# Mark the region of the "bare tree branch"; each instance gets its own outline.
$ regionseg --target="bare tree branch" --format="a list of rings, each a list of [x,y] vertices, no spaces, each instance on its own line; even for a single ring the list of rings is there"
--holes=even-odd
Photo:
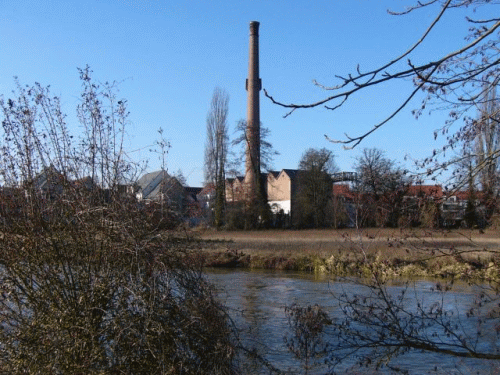
[[[495,56],[497,40],[489,40],[500,27],[500,21],[493,18],[489,21],[483,21],[480,29],[470,31],[472,40],[464,46],[445,55],[436,60],[415,66],[408,58],[408,69],[392,71],[390,69],[414,52],[424,41],[449,8],[465,6],[467,2],[455,2],[448,0],[443,5],[439,13],[418,41],[402,54],[389,62],[373,70],[362,72],[358,64],[356,68],[356,74],[349,74],[345,76],[336,76],[342,83],[329,87],[314,81],[315,85],[327,91],[333,91],[334,93],[318,101],[304,104],[286,103],[276,99],[265,90],[265,94],[273,103],[288,109],[284,117],[291,115],[295,110],[323,106],[328,109],[335,110],[344,105],[350,97],[359,91],[391,81],[412,78],[416,87],[405,97],[400,105],[383,120],[376,124],[368,131],[358,136],[346,135],[346,140],[334,140],[326,138],[336,143],[351,144],[350,148],[354,148],[364,139],[389,121],[404,108],[408,105],[418,92],[426,92],[445,102],[448,100],[441,93],[456,95],[459,102],[448,102],[455,105],[460,102],[474,101],[474,96],[468,97],[458,93],[457,88],[471,85],[483,75],[491,74],[500,64],[500,58]],[[438,1],[430,1],[426,3],[420,3],[406,12],[436,3]],[[325,104],[338,101],[341,101],[330,106]],[[488,55],[480,60],[479,57],[484,54]],[[484,25],[494,22],[490,27]],[[451,70],[454,66],[457,70]]]

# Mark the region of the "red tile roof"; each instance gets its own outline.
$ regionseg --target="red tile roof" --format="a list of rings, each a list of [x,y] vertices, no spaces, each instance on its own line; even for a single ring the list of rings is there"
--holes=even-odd
[[[439,185],[413,185],[409,186],[407,191],[406,196],[414,196],[431,197],[437,199],[439,199],[443,197],[443,190],[441,186]]]

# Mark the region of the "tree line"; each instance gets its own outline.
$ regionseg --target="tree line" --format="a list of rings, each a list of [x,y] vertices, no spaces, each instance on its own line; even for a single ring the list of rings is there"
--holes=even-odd
[[[242,202],[229,208],[226,201],[226,178],[236,178],[245,174],[245,159],[249,138],[247,132],[247,125],[245,120],[238,120],[234,130],[234,137],[230,141],[229,129],[227,122],[229,95],[223,88],[215,87],[210,106],[207,116],[205,154],[204,162],[205,184],[213,188],[214,192],[210,210],[206,213],[209,223],[218,229],[225,227],[245,228],[249,229],[269,226],[271,214],[267,201],[265,190],[265,181],[257,181],[257,187],[259,199],[251,205],[246,205]],[[258,165],[260,170],[269,171],[272,167],[273,157],[279,154],[273,147],[269,140],[270,130],[261,124],[259,133],[260,143],[260,153],[258,162],[253,160],[252,164]]]
[[[229,204],[224,197],[227,177],[235,178],[240,175],[247,145],[246,123],[243,119],[237,123],[234,140],[230,141],[227,117],[229,95],[219,88],[215,89],[210,110],[207,119],[207,142],[205,148],[205,181],[215,189],[212,217],[213,225],[217,228],[223,227],[236,229],[279,226],[292,226],[297,228],[358,226],[363,227],[411,227],[420,226],[428,228],[465,226],[469,227],[489,225],[496,214],[499,194],[499,168],[497,154],[500,149],[499,111],[500,105],[496,96],[496,84],[483,90],[480,94],[483,98],[474,119],[468,120],[475,126],[474,131],[469,129],[466,134],[459,133],[453,141],[459,149],[458,156],[438,165],[437,171],[453,166],[452,178],[444,187],[446,191],[439,197],[430,186],[415,193],[410,187],[421,185],[421,180],[432,177],[434,170],[430,165],[432,158],[421,161],[419,166],[424,172],[412,175],[387,156],[383,150],[376,148],[365,148],[355,160],[353,167],[358,179],[346,189],[336,191],[333,187],[333,174],[339,171],[332,150],[312,148],[305,151],[299,162],[293,197],[293,219],[283,220],[272,216],[269,206],[264,206],[257,215],[250,215],[249,209],[242,202]],[[272,169],[273,156],[278,154],[268,140],[270,133],[269,128],[261,127],[261,164],[264,172]],[[454,209],[446,209],[453,204],[445,201],[450,196],[455,196],[458,191],[462,206],[458,203]]]

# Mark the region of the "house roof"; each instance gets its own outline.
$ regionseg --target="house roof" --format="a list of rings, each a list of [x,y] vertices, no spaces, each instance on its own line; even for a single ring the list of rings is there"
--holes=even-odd
[[[208,183],[208,184],[204,186],[200,192],[199,191],[198,196],[207,196],[213,194],[215,191],[215,187],[213,183]]]
[[[90,176],[87,176],[80,179],[73,181],[73,185],[76,187],[82,187],[88,190],[90,190],[95,186],[94,182]]]
[[[155,179],[169,176],[167,172],[163,170],[158,170],[160,171],[151,172],[143,175],[137,182],[137,184],[141,190],[145,189],[146,187],[152,183]]]
[[[332,191],[333,195],[336,196],[342,196],[349,199],[353,199],[355,198],[356,194],[350,190],[350,186],[347,184],[333,184]]]
[[[61,183],[63,179],[63,175],[52,165],[48,166],[50,167],[45,167],[42,172],[41,172],[35,177],[33,181],[35,189],[44,190],[52,188]]]
[[[281,171],[268,171],[268,175],[272,175],[275,179],[276,178],[279,176],[280,172]]]
[[[460,191],[458,191],[454,192],[451,196],[454,196],[459,200],[465,201],[468,200],[470,193],[468,190],[464,190]],[[481,191],[475,191],[474,193],[475,199],[483,199],[484,197],[484,193]]]
[[[442,198],[443,196],[443,191],[442,186],[438,185],[410,185],[408,188],[406,195],[409,196],[417,196],[437,198]]]
[[[226,178],[225,182],[229,185],[233,185],[237,182],[241,183],[240,184],[244,182],[244,177],[242,176],[236,176],[233,178]]]
[[[297,176],[299,172],[299,170],[295,169],[283,169],[280,173],[285,173],[291,178],[289,179],[293,179]]]
[[[350,192],[350,188],[349,185],[345,184],[333,184],[333,193],[337,195],[344,194]]]
[[[459,200],[467,200],[469,196],[469,192],[467,191],[456,191],[453,195]]]
[[[167,172],[163,170],[152,172],[144,175],[136,182],[142,194],[142,199],[148,199],[152,200],[158,198],[161,191],[169,188],[173,188],[175,185],[182,186],[175,177],[170,176]]]
[[[185,191],[189,194],[193,194],[196,195],[200,193],[203,189],[202,187],[184,187]]]

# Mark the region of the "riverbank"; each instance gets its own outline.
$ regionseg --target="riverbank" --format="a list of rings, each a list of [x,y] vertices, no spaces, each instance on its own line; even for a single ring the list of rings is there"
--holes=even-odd
[[[367,276],[375,269],[390,277],[462,277],[498,278],[500,266],[500,231],[491,229],[483,231],[475,230],[422,230],[378,229],[371,228],[360,230],[351,229],[339,230],[281,230],[228,232],[224,231],[205,231],[198,234],[203,246],[204,264],[208,267],[215,267],[288,270],[326,273],[338,276],[360,275]]]

